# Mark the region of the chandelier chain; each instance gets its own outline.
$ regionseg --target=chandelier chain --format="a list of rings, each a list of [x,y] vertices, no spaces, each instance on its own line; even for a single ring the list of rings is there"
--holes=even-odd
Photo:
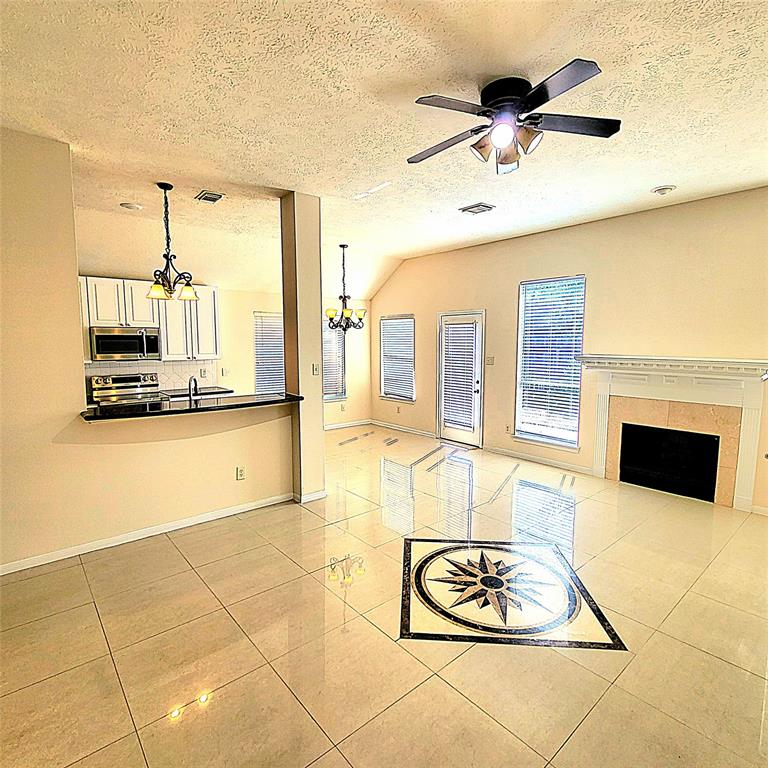
[[[169,210],[168,191],[164,189],[163,191],[164,199],[164,218],[163,218],[165,230],[166,248],[166,256],[171,255],[171,240],[169,216]]]

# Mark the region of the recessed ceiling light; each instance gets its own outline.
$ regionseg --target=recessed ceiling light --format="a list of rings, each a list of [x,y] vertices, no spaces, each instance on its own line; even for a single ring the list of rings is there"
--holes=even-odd
[[[458,211],[475,215],[482,213],[488,212],[495,208],[493,205],[481,202],[460,208]]]
[[[674,185],[663,185],[655,187],[651,191],[651,192],[660,196],[666,195],[672,192],[678,188]]]
[[[392,182],[388,181],[381,183],[366,191],[353,196],[353,199],[358,200],[362,199],[383,189],[391,185]]]
[[[134,211],[142,210],[143,206],[137,203],[131,202],[122,202],[118,205],[123,208]]]

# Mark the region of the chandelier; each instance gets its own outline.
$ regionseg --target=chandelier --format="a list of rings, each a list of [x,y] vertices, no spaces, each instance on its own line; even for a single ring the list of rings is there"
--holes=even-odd
[[[150,299],[168,300],[172,299],[178,285],[183,283],[178,295],[178,300],[191,301],[197,301],[198,297],[192,285],[192,275],[188,272],[179,272],[173,263],[176,257],[171,251],[171,240],[169,218],[168,192],[173,189],[173,185],[166,182],[158,182],[157,186],[163,191],[164,203],[164,221],[166,246],[164,254],[165,264],[162,270],[156,270],[153,275],[154,281],[146,297]]]
[[[358,329],[362,329],[364,324],[363,321],[367,310],[362,308],[355,310],[348,308],[347,303],[350,297],[346,292],[345,272],[345,255],[348,244],[339,244],[342,251],[342,294],[338,297],[342,305],[340,314],[336,308],[326,308],[325,313],[328,319],[328,325],[331,330],[341,329],[344,333],[351,328]],[[358,318],[353,320],[353,314]]]

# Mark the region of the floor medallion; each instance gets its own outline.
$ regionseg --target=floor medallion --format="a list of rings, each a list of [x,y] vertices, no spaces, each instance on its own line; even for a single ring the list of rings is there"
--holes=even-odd
[[[627,650],[623,643],[556,545],[545,543],[517,543],[493,541],[473,541],[406,539],[404,543],[401,637],[412,639],[505,643],[617,650]]]

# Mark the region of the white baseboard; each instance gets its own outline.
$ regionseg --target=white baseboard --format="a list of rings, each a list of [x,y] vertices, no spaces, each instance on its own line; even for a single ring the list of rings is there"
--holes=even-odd
[[[345,428],[351,427],[369,425],[373,422],[369,419],[365,419],[363,420],[353,421],[349,422],[325,425],[324,428],[326,431]]]
[[[395,430],[418,435],[432,438],[436,438],[436,434],[433,432],[424,431],[376,420],[371,420],[371,424],[381,427]]]
[[[768,516],[768,507],[759,506],[754,504],[751,508],[752,512],[757,514],[764,515]]]
[[[298,494],[294,493],[292,499],[298,503],[304,503],[313,501],[328,497],[327,496],[327,493],[324,488],[323,490],[315,492],[308,494]]]
[[[584,466],[576,465],[518,451],[514,451],[510,449],[485,446],[483,449],[489,452],[503,455],[545,465],[563,469],[573,473],[588,475],[594,475],[592,466]]]
[[[751,497],[744,497],[734,496],[732,507],[736,509],[749,512],[754,510]]]
[[[107,548],[197,524],[213,520],[292,499],[294,494],[287,493],[265,499],[232,506],[169,522],[133,531],[113,537],[94,541],[0,565],[0,576],[10,573],[93,551]]]

